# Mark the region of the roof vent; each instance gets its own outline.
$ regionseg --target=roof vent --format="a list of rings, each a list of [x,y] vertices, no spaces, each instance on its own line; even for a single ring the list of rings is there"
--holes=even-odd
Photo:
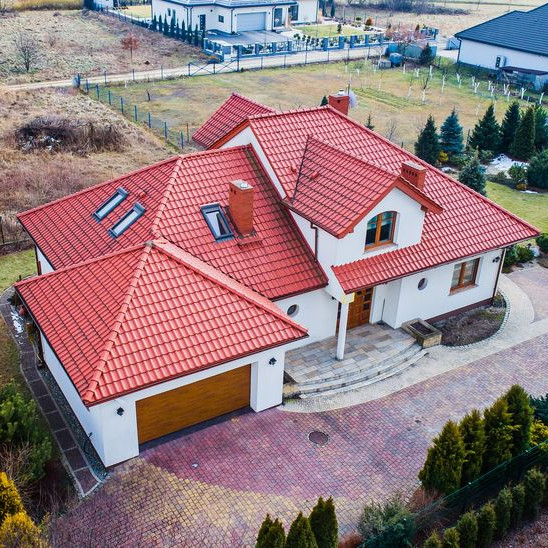
[[[407,161],[402,164],[401,169],[400,176],[405,180],[421,190],[423,190],[425,181],[426,168],[420,165],[410,161]]]
[[[235,180],[230,183],[229,190],[229,209],[230,215],[239,233],[244,236],[251,234],[253,231],[253,188],[248,182],[241,180]]]
[[[333,94],[329,95],[328,102],[330,106],[345,115],[348,115],[350,103],[350,98],[348,94],[343,90],[339,90],[338,94]]]

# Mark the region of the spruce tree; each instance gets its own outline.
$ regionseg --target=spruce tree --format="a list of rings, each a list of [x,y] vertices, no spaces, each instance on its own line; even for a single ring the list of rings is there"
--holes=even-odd
[[[465,446],[466,456],[463,466],[461,484],[463,486],[479,477],[482,470],[483,456],[485,448],[485,435],[483,421],[480,412],[475,408],[463,418],[459,425],[459,429]]]
[[[469,145],[472,149],[482,151],[490,151],[496,154],[500,151],[501,143],[501,130],[494,113],[494,106],[492,103],[487,109],[483,117],[474,127],[470,140]]]
[[[291,525],[286,539],[285,548],[318,548],[318,546],[315,539],[308,520],[301,512]]]
[[[328,98],[325,94],[322,98],[320,105],[321,106],[325,106],[329,104]]]
[[[440,131],[440,137],[441,149],[446,152],[449,158],[463,154],[463,135],[462,126],[460,125],[456,111],[453,109],[450,115],[446,119],[443,124]]]
[[[309,519],[310,526],[314,535],[318,548],[337,548],[338,542],[338,525],[333,501],[331,497],[324,501],[321,496],[311,513]]]
[[[540,188],[548,189],[548,150],[545,150],[532,158],[527,171],[527,180],[529,185]]]
[[[430,114],[424,128],[419,134],[417,142],[415,144],[415,154],[420,158],[433,165],[437,163],[439,154],[441,150],[437,130],[434,119]]]
[[[529,448],[531,439],[531,428],[533,420],[533,412],[527,392],[520,385],[513,385],[506,393],[503,397],[506,401],[508,406],[508,410],[511,415],[511,423],[514,428],[512,435],[512,456],[516,456]]]
[[[485,168],[480,163],[476,155],[474,155],[465,165],[459,175],[459,181],[470,188],[483,195],[486,195],[486,187]]]
[[[425,47],[421,50],[418,61],[420,65],[427,65],[431,63],[433,61],[434,57],[433,51],[429,44],[427,43]]]
[[[521,119],[520,123],[516,132],[510,151],[511,156],[522,161],[527,161],[535,154],[535,115],[533,107],[529,107]]]
[[[432,445],[428,450],[426,461],[423,468],[419,473],[419,477],[424,487],[428,490],[437,490],[447,495],[460,487],[463,463],[465,459],[465,447],[458,427],[456,423],[452,421],[448,421],[443,428],[439,436],[435,437]]]
[[[535,108],[535,147],[538,152],[543,150],[548,147],[548,114],[544,108],[538,105]]]
[[[514,140],[517,129],[519,125],[521,116],[519,103],[515,101],[508,106],[501,127],[501,151],[506,154],[509,154],[511,146]]]
[[[372,121],[372,116],[370,112],[368,115],[368,118],[366,124],[365,124],[368,129],[373,130],[374,130],[375,127]]]
[[[508,410],[508,403],[502,396],[489,408],[485,410],[484,415],[485,439],[485,450],[483,462],[484,473],[490,470],[512,457],[512,441],[513,437],[512,418]]]

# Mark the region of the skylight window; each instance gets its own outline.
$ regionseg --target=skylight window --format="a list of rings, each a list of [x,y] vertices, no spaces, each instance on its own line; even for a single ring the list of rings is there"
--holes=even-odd
[[[93,213],[93,217],[98,221],[102,220],[106,217],[119,205],[123,202],[128,195],[128,193],[123,187],[119,187],[113,195],[98,209]]]
[[[202,213],[210,230],[217,241],[223,241],[232,238],[234,234],[230,228],[228,221],[219,203],[201,207]]]
[[[136,203],[131,210],[126,213],[123,217],[108,230],[109,235],[114,238],[118,237],[124,232],[140,217],[145,213],[145,209],[140,203]]]

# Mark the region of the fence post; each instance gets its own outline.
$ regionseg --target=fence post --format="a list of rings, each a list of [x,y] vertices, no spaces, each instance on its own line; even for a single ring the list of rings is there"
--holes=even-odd
[[[188,75],[189,77],[191,76],[190,65],[190,61],[188,64]]]
[[[134,119],[136,123],[138,120],[138,114],[137,105],[134,105]]]
[[[99,101],[100,99],[100,90],[98,82],[96,85],[97,100]]]
[[[187,142],[191,141],[190,140],[189,131],[189,125],[187,122],[186,126],[187,136]]]
[[[135,70],[133,67],[132,72],[133,81],[135,82]]]
[[[285,70],[286,66],[286,53],[284,53],[284,63],[283,67]]]
[[[110,90],[108,90],[108,100],[110,107],[112,104],[112,95]]]
[[[104,74],[104,85],[107,86],[107,72],[105,69]]]
[[[148,126],[150,130],[151,127],[151,114],[152,113],[148,112]]]
[[[161,80],[165,79],[164,78],[164,71],[163,66],[162,64],[160,68],[161,72]]]
[[[89,94],[89,81],[90,80],[86,79],[86,93]]]
[[[164,132],[165,140],[167,143],[168,137],[168,135],[167,122],[164,122]]]
[[[120,97],[121,111],[122,114],[124,114],[124,102],[123,97]]]
[[[181,131],[180,134],[180,141],[181,149],[185,148],[184,147],[184,140],[183,131]]]

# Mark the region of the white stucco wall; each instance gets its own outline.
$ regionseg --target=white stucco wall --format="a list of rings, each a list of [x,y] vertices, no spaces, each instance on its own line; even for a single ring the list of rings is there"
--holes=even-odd
[[[500,262],[493,262],[494,258],[502,256],[502,250],[496,250],[480,256],[480,261],[475,286],[467,288],[451,293],[450,288],[454,266],[464,261],[459,261],[405,277],[399,280],[380,285],[375,288],[371,322],[377,322],[381,320],[393,327],[399,327],[402,323],[419,317],[423,319],[430,319],[491,298],[494,292]],[[422,278],[426,278],[427,282],[426,289],[418,290],[418,283]]]
[[[318,0],[298,0],[298,16],[297,20],[292,22],[305,23],[314,23],[317,21],[318,13]]]
[[[40,271],[43,275],[54,270],[52,266],[47,259],[40,249],[36,246],[36,251],[37,259],[40,264]]]
[[[506,61],[505,65],[538,70],[544,70],[548,71],[548,57],[491,45],[467,40],[461,40],[459,56],[459,61],[471,65],[494,69],[497,56],[506,56]]]

